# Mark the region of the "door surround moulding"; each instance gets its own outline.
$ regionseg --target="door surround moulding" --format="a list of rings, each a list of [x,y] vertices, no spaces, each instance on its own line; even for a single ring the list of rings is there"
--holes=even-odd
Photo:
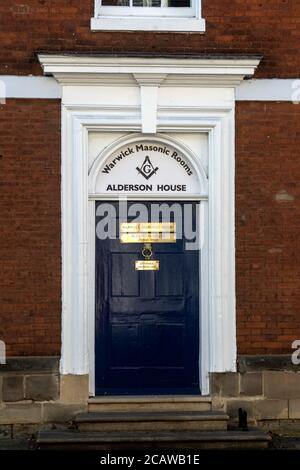
[[[89,225],[93,215],[93,194],[89,195],[88,142],[90,132],[102,132],[143,133],[146,137],[148,133],[208,133],[208,195],[202,200],[208,223],[205,228],[206,252],[201,274],[203,279],[202,296],[205,300],[202,305],[201,332],[201,382],[203,394],[209,394],[209,372],[236,371],[235,267],[234,206],[234,123],[234,99],[214,101],[210,104],[181,106],[160,104],[157,99],[155,112],[151,109],[151,118],[142,104],[150,99],[141,99],[141,106],[126,104],[112,105],[98,103],[90,104],[77,100],[75,93],[71,103],[64,99],[64,89],[80,83],[83,98],[85,87],[103,87],[109,74],[115,76],[115,86],[120,86],[120,95],[125,92],[121,84],[126,74],[126,81],[130,76],[131,86],[154,88],[160,86],[174,86],[174,81],[180,88],[180,97],[184,99],[185,88],[213,86],[231,88],[234,98],[234,87],[246,76],[253,74],[259,62],[259,58],[235,59],[222,59],[220,63],[213,59],[185,59],[121,58],[65,56],[51,56],[39,55],[45,73],[54,75],[63,85],[62,124],[62,323],[62,353],[60,369],[62,374],[88,374],[91,367],[89,346],[91,331],[88,313],[91,309],[89,266],[89,251],[91,244]],[[145,78],[138,84],[133,74],[149,74],[149,82],[145,84]],[[157,79],[161,81],[154,86],[153,73],[158,74]],[[161,84],[162,74],[167,76]],[[114,95],[119,91],[115,88]]]
[[[46,75],[52,74],[62,86],[93,86],[97,85],[116,86],[133,86],[138,84],[140,91],[140,102],[142,121],[142,133],[156,133],[157,127],[158,93],[158,87],[212,87],[233,88],[240,84],[245,77],[252,77],[259,63],[261,58],[257,56],[216,57],[202,56],[192,58],[186,57],[124,57],[69,55],[53,55],[39,54],[39,60]]]
[[[159,129],[160,133],[183,132],[207,133],[209,141],[209,167],[208,196],[202,196],[204,216],[207,220],[205,239],[208,243],[205,251],[206,257],[201,265],[202,289],[201,340],[201,382],[203,394],[209,394],[209,372],[236,371],[235,290],[234,212],[234,109],[230,107],[226,110],[199,111],[196,119],[194,109],[189,117],[176,119],[176,110],[169,109],[169,122],[165,119],[159,120]],[[87,107],[76,109],[63,106],[62,193],[62,259],[63,263],[62,282],[62,345],[61,374],[91,374],[93,367],[92,352],[88,349],[93,343],[90,313],[93,309],[93,279],[89,276],[90,250],[94,250],[91,235],[95,231],[88,228],[94,219],[94,199],[88,188],[88,132],[124,131],[124,125],[119,122],[112,126],[111,121],[114,115],[114,108],[110,114],[106,108],[106,116]],[[141,130],[140,123],[129,125],[127,120],[127,131],[135,133]],[[131,122],[135,119],[128,108],[126,114]]]

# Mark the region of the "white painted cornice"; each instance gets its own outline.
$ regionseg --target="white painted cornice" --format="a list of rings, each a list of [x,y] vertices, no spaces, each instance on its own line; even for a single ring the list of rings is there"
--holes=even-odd
[[[167,74],[149,73],[142,74],[140,73],[133,73],[133,75],[135,79],[139,86],[159,86],[164,82],[167,77]]]
[[[145,84],[156,83],[160,86],[203,86],[234,87],[240,84],[245,77],[249,78],[253,75],[260,62],[260,57],[217,57],[211,56],[192,58],[180,57],[131,57],[66,55],[39,54],[39,60],[46,75],[53,75],[61,85],[102,85],[131,86],[135,85],[137,79]]]

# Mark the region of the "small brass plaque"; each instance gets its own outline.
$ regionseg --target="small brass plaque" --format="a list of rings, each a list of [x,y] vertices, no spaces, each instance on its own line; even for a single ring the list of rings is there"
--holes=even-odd
[[[176,233],[160,233],[156,232],[154,233],[138,232],[136,233],[124,233],[120,235],[120,239],[121,243],[176,243]]]
[[[120,223],[120,233],[172,233],[176,232],[176,223],[171,223],[165,222],[161,223],[156,222],[152,223]]]
[[[159,269],[159,261],[157,260],[138,260],[140,261],[135,261],[135,270],[140,271],[158,271]]]

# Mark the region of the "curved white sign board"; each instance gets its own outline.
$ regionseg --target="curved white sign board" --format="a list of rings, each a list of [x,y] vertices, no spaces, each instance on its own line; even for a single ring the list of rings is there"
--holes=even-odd
[[[187,155],[171,145],[153,140],[141,140],[120,147],[115,151],[102,163],[95,176],[93,192],[97,194],[115,195],[126,194],[153,194],[157,195],[176,194],[198,194],[202,191],[197,170]]]

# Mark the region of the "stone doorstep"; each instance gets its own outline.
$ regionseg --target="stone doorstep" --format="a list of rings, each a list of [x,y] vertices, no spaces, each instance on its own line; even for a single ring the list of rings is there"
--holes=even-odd
[[[172,433],[149,433],[151,432],[141,433],[130,432],[122,433],[81,433],[77,431],[39,431],[37,439],[37,443],[39,443],[43,440],[45,442],[53,442],[69,441],[73,440],[78,442],[83,441],[88,441],[92,442],[105,441],[107,442],[112,441],[118,442],[127,441],[147,441],[151,442],[159,440],[170,441],[175,441],[179,440],[188,441],[195,441],[208,439],[229,441],[233,438],[242,441],[252,440],[263,441],[269,441],[271,440],[270,436],[261,430],[254,429],[250,429],[246,432],[242,431],[227,431],[211,432],[207,433],[203,432],[193,433],[182,432]]]
[[[0,413],[0,424],[4,425],[9,424],[30,424],[46,422],[61,422],[68,421],[78,413],[87,412],[87,405],[75,404],[67,404],[56,402],[46,402],[42,403],[28,402],[8,403],[1,408]],[[247,410],[249,420],[253,419],[264,420],[276,420],[299,419],[299,408],[300,400],[291,400],[288,407],[288,400],[252,400],[227,400],[227,410],[228,414],[233,422],[237,420],[238,407]],[[93,422],[91,416],[95,415],[97,421],[106,420],[105,416],[112,420],[115,413],[119,420],[123,413],[126,417],[127,421],[134,420],[139,421],[133,417],[138,414],[131,411],[126,414],[123,409],[121,412],[107,412],[96,413],[91,412],[86,414],[88,417],[88,421]],[[201,411],[203,412],[181,410],[181,416],[192,420],[191,415],[196,417],[214,415],[217,421],[217,412]],[[153,410],[149,410],[148,415],[160,417],[164,413],[153,412]],[[176,412],[168,410],[165,413],[176,416]],[[220,415],[224,417],[227,415],[219,411]],[[143,412],[139,412],[139,416],[143,416]],[[133,418],[128,419],[129,413]],[[144,411],[144,416],[148,414]],[[81,415],[82,419],[85,416]]]
[[[176,421],[162,420],[161,421],[119,422],[105,422],[81,423],[77,425],[79,432],[130,432],[171,432],[182,431],[189,432],[220,431],[227,431],[227,422],[223,421],[215,421],[211,420],[203,421],[180,420]]]
[[[225,413],[216,411],[212,412],[192,412],[179,411],[175,412],[134,412],[136,413],[121,412],[82,413],[76,416],[75,422],[84,422],[121,421],[128,421],[132,422],[139,421],[160,421],[162,418],[170,420],[207,420],[212,419],[218,421],[227,421],[229,417]]]
[[[207,403],[211,402],[211,396],[192,395],[118,395],[112,396],[99,396],[88,399],[88,403],[95,404],[95,403],[99,404],[102,403],[106,404],[111,403],[168,403],[173,402],[178,403],[184,403],[188,402],[197,403],[202,402]]]
[[[198,395],[187,395],[155,396],[151,395],[149,396],[107,396],[91,398],[88,401],[88,407],[90,412],[123,411],[140,412],[145,411],[149,412],[172,411],[210,411],[212,407],[212,401],[211,397],[205,397]]]
[[[250,430],[247,432],[240,431],[180,432],[98,432],[82,433],[74,431],[66,431],[62,432],[54,431],[40,431],[37,438],[37,444],[38,448],[59,449],[84,449],[111,450],[159,448],[190,449],[210,448],[214,449],[221,448],[225,449],[232,448],[267,448],[271,438],[265,432],[258,430]]]
[[[85,413],[77,415],[74,420],[74,425],[81,431],[105,431],[109,432],[118,431],[171,431],[180,430],[185,431],[223,430],[227,429],[228,416],[224,413],[220,412],[196,412],[176,411],[154,412],[150,411],[148,412],[113,412]]]

